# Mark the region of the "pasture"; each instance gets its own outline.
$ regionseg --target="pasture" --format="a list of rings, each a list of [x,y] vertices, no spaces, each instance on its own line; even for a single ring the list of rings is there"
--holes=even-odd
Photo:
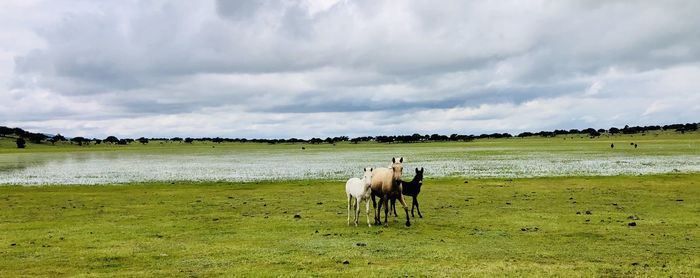
[[[423,218],[413,219],[410,229],[404,226],[400,216],[396,222],[390,217],[389,228],[360,226],[347,226],[343,182],[319,180],[243,183],[154,183],[113,186],[84,186],[0,187],[0,268],[5,276],[94,276],[106,274],[120,276],[181,276],[196,277],[218,275],[269,276],[306,276],[321,275],[344,276],[371,275],[390,276],[536,275],[559,276],[659,276],[690,277],[700,275],[700,174],[671,174],[646,176],[529,178],[525,179],[477,179],[449,178],[426,180],[421,197]]]
[[[0,276],[175,276],[179,277],[228,276],[348,276],[369,275],[392,276],[671,276],[691,277],[700,275],[700,134],[653,133],[645,135],[619,135],[592,139],[579,137],[521,138],[438,143],[306,145],[303,151],[298,144],[206,143],[182,144],[161,142],[123,146],[27,145],[27,149],[17,150],[9,138],[0,139],[0,188]],[[363,167],[386,167],[395,156],[405,156],[403,180],[411,180],[415,167],[425,167],[425,180],[419,198],[422,218],[411,218],[412,227],[404,227],[403,210],[398,209],[399,218],[389,217],[389,227],[366,226],[363,203],[358,227],[347,225],[346,179],[361,176]]]
[[[604,176],[669,173],[676,172],[700,172],[700,132],[686,134],[668,133],[651,133],[643,135],[626,135],[604,136],[593,139],[587,137],[523,138],[477,140],[470,142],[440,142],[405,144],[349,143],[310,145],[290,144],[224,143],[198,142],[190,144],[153,141],[149,144],[77,146],[63,143],[56,146],[31,144],[21,150],[14,148],[10,139],[0,139],[0,184],[40,185],[45,184],[104,184],[180,180],[208,182],[215,181],[246,181],[322,179],[343,180],[356,175],[365,167],[386,167],[391,157],[406,157],[405,168],[426,167],[426,177],[514,178],[558,176]],[[637,143],[639,147],[634,149],[632,142]],[[610,149],[612,142],[617,147]]]

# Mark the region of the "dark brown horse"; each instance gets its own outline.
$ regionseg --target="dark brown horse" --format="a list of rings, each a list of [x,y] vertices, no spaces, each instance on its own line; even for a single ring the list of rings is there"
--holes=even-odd
[[[400,181],[402,184],[402,195],[409,196],[413,197],[411,212],[411,216],[415,217],[414,213],[414,209],[416,209],[420,218],[422,218],[417,197],[420,192],[423,182],[423,176],[424,170],[421,166],[421,169],[416,168],[415,170],[416,174],[411,182]],[[396,217],[398,216],[396,212],[395,204],[396,198],[391,198],[391,208],[393,212]]]

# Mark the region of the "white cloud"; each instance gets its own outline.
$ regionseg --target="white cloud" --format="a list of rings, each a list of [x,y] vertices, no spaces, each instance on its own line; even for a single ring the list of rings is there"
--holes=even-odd
[[[485,2],[442,1],[438,4],[419,1],[265,1],[136,2],[122,1],[7,1],[0,4],[0,100],[5,109],[0,110],[0,124],[75,135],[166,136],[296,137],[422,133],[484,133],[550,129],[621,126],[627,124],[656,124],[697,121],[700,110],[691,104],[700,100],[700,5],[695,1],[507,1]]]

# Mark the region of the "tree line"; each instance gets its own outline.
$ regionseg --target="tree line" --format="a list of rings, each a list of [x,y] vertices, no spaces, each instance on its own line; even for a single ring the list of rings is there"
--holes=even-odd
[[[523,132],[514,136],[508,133],[496,133],[476,135],[467,135],[453,134],[449,135],[433,134],[391,135],[367,136],[351,138],[344,136],[322,138],[300,139],[296,138],[280,139],[260,139],[209,137],[191,138],[193,137],[151,138],[141,137],[137,139],[127,138],[119,138],[115,136],[109,136],[103,139],[79,137],[67,138],[60,134],[51,136],[41,133],[34,133],[18,128],[12,128],[0,125],[0,137],[17,136],[16,143],[19,148],[24,148],[27,141],[37,144],[48,143],[68,142],[79,145],[100,144],[128,145],[134,143],[147,144],[151,141],[170,142],[190,144],[196,142],[211,142],[215,143],[232,142],[246,142],[276,144],[281,143],[333,144],[348,141],[352,143],[368,142],[373,141],[381,143],[407,143],[449,141],[471,141],[476,139],[524,137],[554,137],[560,135],[584,135],[592,138],[607,134],[611,135],[620,134],[635,134],[653,131],[675,131],[681,133],[689,132],[698,130],[700,123],[679,124],[640,126],[631,126],[626,125],[622,128],[612,127],[608,129],[599,129],[589,128],[581,130],[577,129],[530,132]]]

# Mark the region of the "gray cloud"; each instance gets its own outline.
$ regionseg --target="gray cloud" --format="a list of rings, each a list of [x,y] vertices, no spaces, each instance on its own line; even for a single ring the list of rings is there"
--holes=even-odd
[[[71,5],[49,1],[35,5],[11,4],[0,16],[34,12],[38,16],[27,25],[5,24],[0,34],[30,34],[36,38],[0,48],[0,61],[14,61],[13,65],[0,68],[0,78],[6,77],[0,100],[13,108],[0,112],[2,124],[57,129],[64,134],[94,132],[132,135],[159,129],[163,136],[188,132],[218,136],[246,136],[307,137],[299,129],[312,128],[319,137],[344,133],[362,135],[425,132],[455,133],[512,132],[528,129],[600,127],[615,125],[695,121],[700,115],[698,106],[687,106],[688,100],[699,100],[700,55],[700,5],[695,1],[509,1],[487,2],[442,1],[438,4],[419,1],[263,1],[76,2]],[[359,131],[341,117],[375,122]],[[133,127],[138,119],[149,122],[154,128],[131,128],[119,122],[129,122]],[[406,124],[418,115],[423,115],[423,125]],[[174,118],[191,128],[170,124]],[[324,126],[310,122],[324,118]],[[445,118],[446,113],[463,113]]]

